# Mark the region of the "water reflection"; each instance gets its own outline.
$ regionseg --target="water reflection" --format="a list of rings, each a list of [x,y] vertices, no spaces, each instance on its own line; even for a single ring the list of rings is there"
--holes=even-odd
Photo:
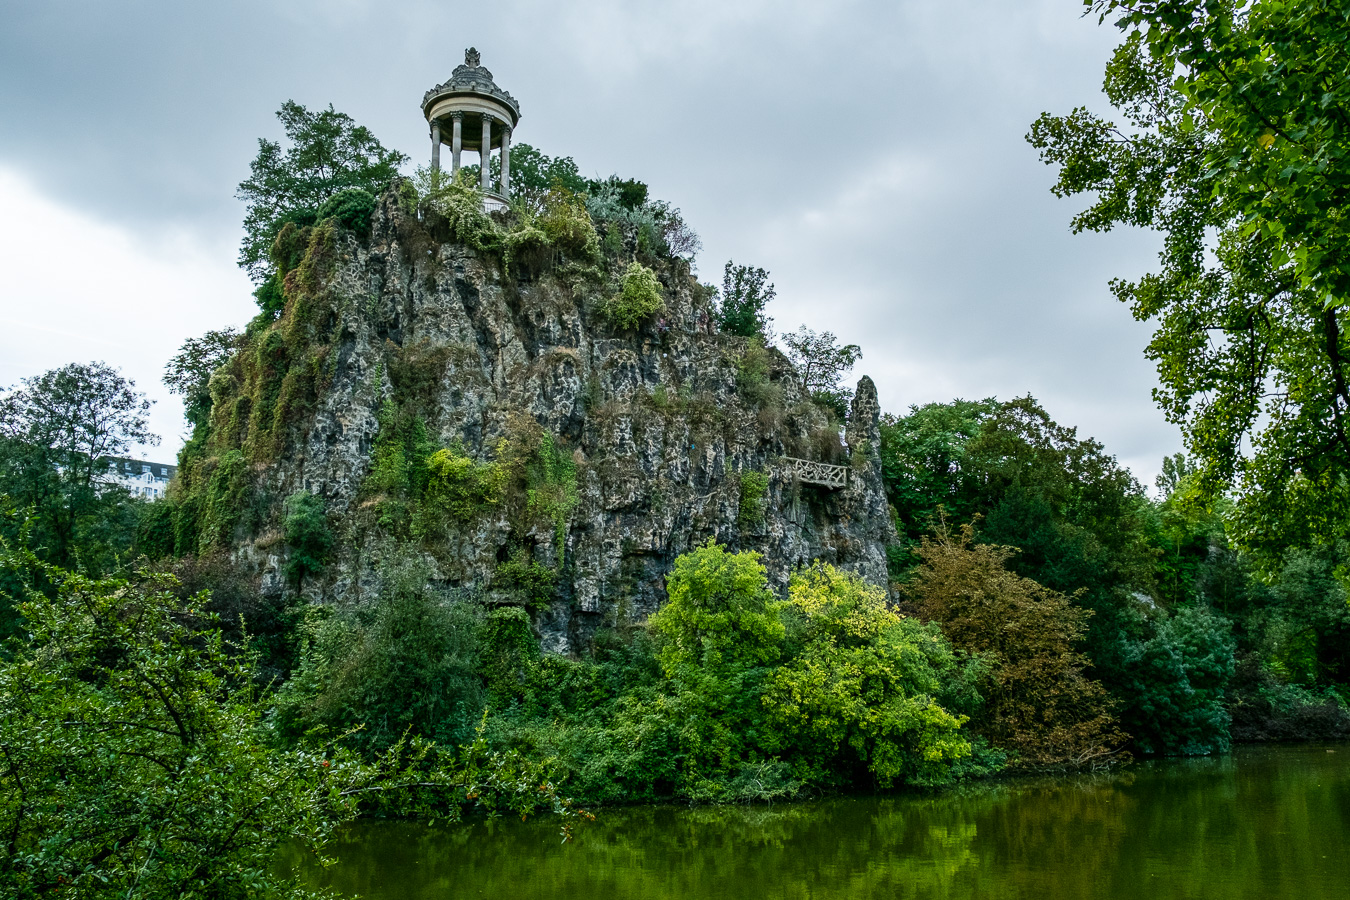
[[[835,800],[759,807],[606,809],[568,845],[559,846],[555,822],[487,822],[468,827],[430,827],[400,823],[362,823],[345,830],[334,849],[341,862],[328,872],[293,858],[312,883],[371,898],[503,897],[508,898],[756,898],[762,900],[821,898],[1225,898],[1345,898],[1350,892],[1343,861],[1350,837],[1350,745],[1247,750],[1221,759],[1146,763],[1113,775],[971,786],[937,795]]]

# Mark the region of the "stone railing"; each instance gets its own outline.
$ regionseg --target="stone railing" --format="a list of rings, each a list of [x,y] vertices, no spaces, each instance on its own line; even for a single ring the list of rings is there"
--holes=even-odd
[[[841,489],[847,486],[848,467],[784,456],[783,463],[787,474],[804,483],[816,484],[833,489]]]

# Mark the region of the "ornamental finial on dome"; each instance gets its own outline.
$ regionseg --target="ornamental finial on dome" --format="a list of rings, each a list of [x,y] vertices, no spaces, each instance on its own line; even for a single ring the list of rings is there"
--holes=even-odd
[[[472,67],[478,67],[481,62],[481,57],[479,52],[475,48],[471,47],[465,51],[465,65]]]

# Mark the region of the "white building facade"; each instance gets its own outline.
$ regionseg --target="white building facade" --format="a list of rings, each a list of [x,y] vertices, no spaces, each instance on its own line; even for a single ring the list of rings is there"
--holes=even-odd
[[[176,472],[176,466],[168,464],[120,458],[108,458],[108,482],[118,484],[127,489],[132,495],[145,500],[155,500],[164,496],[169,483]]]

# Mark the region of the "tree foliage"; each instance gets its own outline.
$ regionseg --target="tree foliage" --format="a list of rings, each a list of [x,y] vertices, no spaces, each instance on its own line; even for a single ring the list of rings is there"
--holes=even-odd
[[[762,268],[734,264],[730,259],[725,265],[722,292],[714,315],[718,328],[725,332],[746,337],[770,338],[772,318],[765,315],[765,309],[776,295],[774,285],[768,282],[768,271]]]
[[[587,183],[580,173],[577,165],[571,157],[550,157],[528,143],[518,143],[510,147],[511,191],[512,199],[522,201],[530,205],[539,206],[547,192],[559,187],[574,193],[584,193]]]
[[[159,437],[149,431],[145,417],[152,405],[131,382],[103,362],[74,363],[25,380],[0,400],[0,493],[7,494],[13,503],[30,510],[35,524],[29,537],[47,561],[66,567],[78,561],[95,571],[110,562],[108,555],[126,547],[127,538],[119,532],[128,494],[108,476],[109,457],[121,455],[136,444],[158,444]]]
[[[840,419],[844,418],[853,392],[842,383],[844,377],[862,356],[861,348],[857,344],[840,345],[832,332],[816,332],[803,325],[795,331],[782,335],[781,339],[786,348],[786,354],[796,370],[806,393],[840,413]]]
[[[307,491],[300,491],[288,497],[284,505],[283,533],[290,552],[287,562],[287,574],[299,584],[306,577],[322,573],[334,540],[334,536],[328,524],[325,504],[322,499]]]
[[[188,422],[195,427],[207,424],[210,416],[212,400],[209,387],[210,378],[240,346],[240,334],[236,329],[228,327],[224,329],[209,331],[200,337],[188,339],[165,367],[164,382],[171,392],[182,397]]]
[[[313,225],[326,201],[347,189],[361,189],[371,196],[378,196],[408,158],[404,154],[384,148],[371,132],[331,106],[315,112],[289,100],[276,112],[290,146],[260,138],[259,152],[251,164],[249,177],[239,184],[237,196],[247,204],[239,263],[257,283],[263,284],[272,273],[271,251],[274,239],[286,221]]]
[[[1011,752],[1013,765],[1021,769],[1074,768],[1109,763],[1118,757],[1127,739],[1117,726],[1105,687],[1085,674],[1090,659],[1076,649],[1089,613],[1072,605],[1071,598],[1008,571],[1004,564],[1015,552],[1012,548],[972,544],[974,530],[967,524],[955,538],[943,530],[923,542],[919,552],[924,563],[906,591],[927,619],[937,622],[956,648],[988,658],[990,674],[982,692],[988,703],[977,727],[994,746]]]
[[[966,718],[945,708],[942,703],[960,699],[969,677],[938,632],[887,610],[883,591],[824,564],[793,577],[786,603],[775,599],[756,553],[731,554],[712,542],[678,558],[668,581],[669,603],[653,616],[650,623],[662,645],[658,656],[668,681],[662,699],[644,708],[662,710],[678,730],[682,793],[702,799],[733,799],[749,779],[790,791],[805,786],[935,784],[949,782],[972,765],[972,748],[961,728]]]
[[[397,553],[382,567],[378,589],[363,612],[346,611],[332,615],[312,613],[302,629],[303,648],[297,672],[278,694],[274,724],[280,734],[293,740],[316,728],[329,735],[340,735],[359,727],[347,741],[372,759],[395,745],[406,733],[452,746],[469,740],[485,706],[484,686],[478,675],[483,611],[479,604],[430,587],[431,572],[425,562],[408,553]]]
[[[980,544],[1019,548],[1003,561],[1017,575],[1071,598],[1074,605],[1092,615],[1085,620],[1082,646],[1095,674],[1119,705],[1118,716],[1139,749],[1148,752],[1211,752],[1228,746],[1227,719],[1213,714],[1214,699],[1224,695],[1234,652],[1220,637],[1225,624],[1203,628],[1203,641],[1171,621],[1177,607],[1228,605],[1227,594],[1254,595],[1249,575],[1222,566],[1223,557],[1211,554],[1211,540],[1222,540],[1221,527],[1192,494],[1192,482],[1174,460],[1169,470],[1178,480],[1179,493],[1160,504],[1151,503],[1133,477],[1098,443],[1055,421],[1029,396],[1004,403],[959,401],[913,409],[909,416],[889,419],[882,427],[883,477],[906,545],[893,555],[898,575],[906,573],[925,529],[940,528],[944,513],[961,521],[982,520],[972,538]],[[1152,669],[1146,678],[1138,674],[1143,660],[1171,660]],[[1191,684],[1190,674],[1205,671],[1205,687]],[[1227,655],[1228,663],[1212,665],[1207,659]]]
[[[818,564],[792,577],[786,611],[793,628],[792,642],[800,647],[791,660],[772,672],[764,698],[771,726],[778,732],[770,738],[785,749],[803,778],[820,784],[865,771],[879,787],[888,787],[896,783],[941,784],[951,780],[953,769],[972,755],[971,743],[961,729],[968,717],[954,714],[939,703],[951,694],[959,667],[951,648],[936,628],[897,614],[887,606],[884,591],[828,565]]]
[[[661,284],[654,271],[634,260],[625,270],[618,293],[605,301],[601,309],[603,316],[617,331],[629,331],[639,326],[665,307]]]
[[[1118,224],[1157,228],[1164,236],[1160,269],[1135,281],[1114,280],[1111,287],[1139,319],[1156,323],[1147,355],[1157,363],[1161,385],[1155,397],[1170,420],[1180,424],[1207,493],[1237,489],[1229,526],[1237,542],[1275,567],[1282,548],[1342,538],[1350,525],[1350,439],[1346,419],[1350,406],[1346,298],[1350,296],[1350,259],[1345,253],[1350,182],[1345,176],[1350,104],[1350,27],[1340,4],[1324,2],[1157,0],[1087,0],[1086,5],[1115,22],[1127,35],[1106,69],[1105,94],[1128,124],[1122,126],[1080,108],[1065,116],[1042,115],[1028,137],[1060,174],[1057,195],[1091,194],[1095,201],[1073,220],[1074,228],[1104,231]]]
[[[50,595],[30,590],[21,608],[30,638],[0,663],[0,893],[18,900],[40,897],[118,898],[132,896],[200,898],[293,897],[301,892],[274,868],[277,850],[284,843],[319,851],[335,826],[363,811],[453,819],[472,809],[521,815],[551,810],[564,814],[564,824],[579,814],[553,787],[545,771],[513,754],[492,753],[480,736],[455,754],[421,741],[395,741],[391,749],[366,762],[328,738],[277,749],[264,740],[263,718],[269,701],[257,688],[251,652],[226,646],[218,622],[202,612],[209,600],[203,593],[181,600],[171,577],[95,580],[47,566],[31,555],[5,548],[0,564],[56,586]]]

